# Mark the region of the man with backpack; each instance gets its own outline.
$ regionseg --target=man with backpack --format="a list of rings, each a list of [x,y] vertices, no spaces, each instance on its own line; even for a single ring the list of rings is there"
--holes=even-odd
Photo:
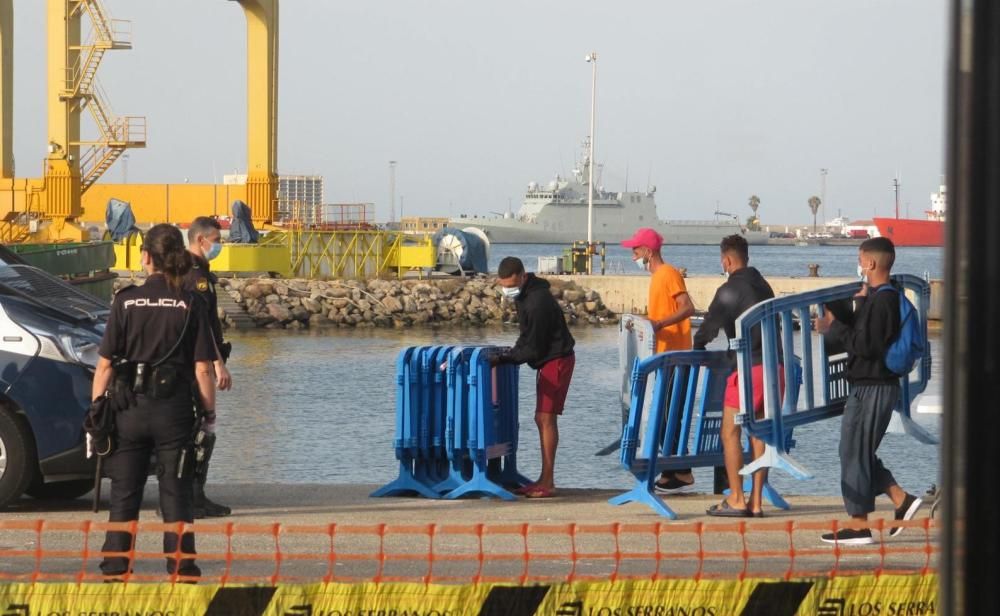
[[[848,353],[847,367],[851,389],[843,412],[839,452],[841,464],[841,487],[846,510],[854,521],[864,522],[875,509],[875,499],[878,494],[888,494],[895,508],[895,520],[911,520],[922,504],[921,499],[902,490],[876,453],[900,396],[900,378],[909,373],[917,351],[922,350],[919,329],[914,335],[914,327],[920,320],[912,305],[891,283],[890,275],[895,256],[894,246],[889,239],[881,237],[867,240],[859,247],[858,272],[864,281],[860,291],[855,295],[854,310],[836,316],[828,309],[816,321],[816,330],[842,345]],[[874,543],[870,529],[844,528],[821,537],[824,542],[861,545]],[[890,528],[890,536],[897,536],[903,529],[898,526]]]

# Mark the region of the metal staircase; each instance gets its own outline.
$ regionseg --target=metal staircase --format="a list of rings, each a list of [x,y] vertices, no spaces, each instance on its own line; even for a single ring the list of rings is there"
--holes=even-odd
[[[109,18],[101,0],[70,0],[72,15],[87,12],[92,28],[86,44],[75,48],[78,52],[75,64],[67,69],[66,85],[61,95],[64,100],[75,99],[88,108],[101,136],[98,140],[90,142],[81,141],[75,144],[89,146],[80,156],[81,193],[91,186],[110,168],[126,149],[145,147],[146,137],[146,119],[141,116],[115,116],[97,77],[98,66],[107,50],[132,49],[130,22],[123,20],[113,20]]]

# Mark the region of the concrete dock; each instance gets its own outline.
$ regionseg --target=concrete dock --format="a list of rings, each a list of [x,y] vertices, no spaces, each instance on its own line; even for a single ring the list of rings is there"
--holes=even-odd
[[[645,314],[648,299],[649,277],[645,275],[565,275],[550,277],[572,281],[586,288],[591,289],[599,293],[604,304],[617,313]],[[804,292],[831,286],[854,282],[858,282],[858,278],[830,277],[769,277],[768,280],[777,296]],[[685,284],[697,310],[707,310],[716,291],[725,281],[725,277],[720,276],[693,276],[685,278]],[[931,301],[928,313],[929,320],[938,321],[943,318],[944,284],[942,280],[931,280]]]
[[[832,571],[918,570],[937,565],[937,531],[926,506],[900,535],[869,546],[834,547],[818,539],[833,520],[846,521],[840,497],[787,496],[793,510],[782,511],[766,506],[764,519],[720,519],[705,515],[705,509],[719,500],[718,495],[698,494],[667,497],[681,518],[673,523],[639,504],[616,507],[606,503],[617,491],[560,489],[555,498],[506,502],[491,499],[433,500],[406,497],[368,498],[375,485],[304,485],[238,484],[209,486],[210,497],[235,509],[231,517],[197,521],[199,561],[207,578],[223,573],[227,541],[232,553],[274,555],[278,543],[284,556],[279,575],[300,581],[320,581],[331,565],[330,552],[354,555],[335,563],[335,574],[342,579],[369,580],[378,571],[380,544],[387,554],[404,554],[403,559],[386,558],[384,575],[418,578],[428,573],[429,525],[433,526],[434,576],[469,578],[476,572],[477,532],[485,558],[484,574],[516,580],[528,569],[530,576],[563,577],[574,567],[572,554],[577,554],[576,574],[610,575],[615,566],[613,554],[662,552],[662,559],[623,557],[620,573],[677,576],[746,574],[774,576]],[[41,519],[51,522],[106,522],[106,502],[98,515],[91,512],[88,496],[74,501],[48,502],[24,499],[0,516],[0,574],[30,573],[36,565],[33,552],[38,546],[38,530],[13,530],[3,525]],[[103,533],[43,529],[41,535],[44,550],[81,553],[85,536],[94,552],[100,547]],[[85,564],[65,552],[56,558],[44,558],[43,570],[56,573],[97,572],[94,556]],[[275,572],[275,557],[233,562],[231,574],[264,580]],[[155,484],[147,487],[141,522],[157,523]],[[153,552],[161,549],[158,529],[140,532],[140,550]],[[157,575],[164,570],[159,558],[148,558],[138,563],[136,572]],[[891,503],[881,498],[873,522],[892,519]],[[17,558],[3,556],[5,550],[28,550],[33,555]],[[316,555],[289,560],[288,553]],[[532,556],[525,566],[525,545]],[[448,555],[467,557],[449,561]]]

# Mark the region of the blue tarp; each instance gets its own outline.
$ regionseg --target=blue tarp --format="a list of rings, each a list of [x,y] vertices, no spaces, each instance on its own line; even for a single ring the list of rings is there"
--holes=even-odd
[[[232,203],[232,216],[228,242],[230,243],[243,244],[253,244],[258,243],[259,237],[259,232],[255,229],[251,219],[251,214],[249,206],[243,201],[237,200]]]
[[[445,236],[452,236],[460,243],[461,247],[459,258],[459,265],[464,272],[488,273],[488,258],[486,245],[481,238],[474,234],[456,229],[447,227],[438,231],[432,239],[436,247]]]
[[[114,198],[110,198],[106,210],[106,223],[108,231],[111,236],[112,241],[118,242],[124,238],[133,230],[138,230],[135,225],[136,220],[129,203]]]

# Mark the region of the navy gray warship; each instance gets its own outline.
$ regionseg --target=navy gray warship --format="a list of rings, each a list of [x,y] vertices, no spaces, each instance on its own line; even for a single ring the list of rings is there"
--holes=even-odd
[[[558,177],[544,186],[534,182],[529,183],[520,210],[493,217],[463,216],[451,219],[448,226],[475,227],[481,230],[493,244],[563,244],[587,239],[587,164],[586,155],[569,178]],[[643,191],[607,192],[597,180],[593,203],[593,240],[598,242],[617,243],[632,236],[637,228],[650,227],[658,230],[667,245],[717,245],[724,236],[741,233],[750,244],[767,244],[769,234],[764,231],[752,231],[741,225],[736,217],[725,215],[713,220],[659,220],[654,198],[656,189],[654,185]]]

